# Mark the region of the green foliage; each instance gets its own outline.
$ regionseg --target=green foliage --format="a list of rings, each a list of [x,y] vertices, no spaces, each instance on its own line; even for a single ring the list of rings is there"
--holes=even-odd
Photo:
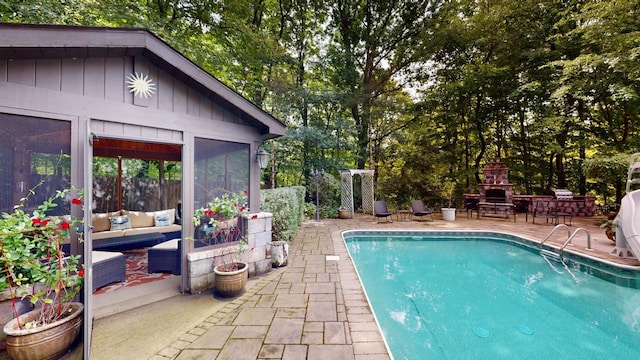
[[[220,196],[208,201],[207,206],[195,210],[192,220],[195,226],[200,225],[201,219],[206,216],[206,217],[210,218],[210,224],[214,226],[220,225],[220,222],[226,220],[236,217],[248,212],[247,202],[248,190],[236,193],[225,193]]]
[[[339,206],[337,205],[326,205],[320,207],[320,217],[323,218],[329,219],[338,217],[338,212]]]
[[[438,190],[444,177],[457,180],[457,192],[477,189],[481,169],[489,158],[500,157],[507,163],[514,188],[535,195],[559,186],[599,194],[619,190],[622,174],[606,173],[606,177],[584,176],[583,162],[637,151],[640,146],[640,9],[635,0],[605,1],[595,0],[449,1],[410,0],[401,2],[349,0],[339,2],[295,1],[275,2],[230,0],[222,2],[210,1],[28,0],[0,2],[0,19],[10,22],[136,27],[147,28],[210,73],[288,125],[287,135],[270,143],[275,166],[263,173],[278,186],[309,185],[308,174],[310,168],[322,168],[333,174],[342,169],[362,168],[375,169],[376,194],[401,207],[414,197],[432,202],[443,200]],[[334,206],[333,193],[321,192],[320,206]],[[151,177],[157,172],[152,163],[146,168],[130,167]]]
[[[332,206],[337,208],[340,203],[340,190],[341,188],[340,179],[327,172],[322,176],[318,176],[318,190],[319,206]],[[315,200],[316,186],[315,179],[311,176],[309,180],[308,185],[306,188],[307,194],[310,194]]]
[[[81,222],[80,220],[47,215],[53,208],[57,207],[56,200],[67,199],[71,195],[71,190],[62,190],[43,202],[30,214],[23,209],[27,198],[23,198],[21,204],[17,205],[12,213],[3,213],[0,222],[0,292],[7,291],[12,299],[26,298],[35,306],[42,307],[41,316],[30,327],[51,323],[59,319],[64,315],[68,302],[73,300],[82,287],[84,271],[79,264],[80,257],[63,253],[62,245],[70,241],[71,233]],[[81,199],[75,198],[70,201],[75,205],[81,205]],[[30,194],[36,193],[31,189]],[[22,327],[26,324],[18,324]]]
[[[261,190],[261,210],[273,214],[272,223],[272,236],[274,241],[291,241],[295,236],[304,216],[305,208],[304,202],[305,192],[304,187],[296,186],[298,187],[291,187]]]
[[[315,219],[316,213],[316,205],[308,202],[304,202],[303,209],[304,207],[304,218],[307,219]]]

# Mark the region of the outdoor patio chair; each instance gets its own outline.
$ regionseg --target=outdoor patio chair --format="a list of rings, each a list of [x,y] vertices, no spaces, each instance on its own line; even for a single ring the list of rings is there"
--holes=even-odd
[[[375,201],[374,204],[374,215],[376,218],[378,223],[379,223],[381,218],[385,218],[387,222],[392,222],[389,217],[393,214],[392,213],[388,211],[386,202],[384,201]]]
[[[533,219],[534,225],[536,217],[540,217],[545,218],[547,224],[549,219],[553,219],[553,224],[557,224],[557,219],[556,202],[552,200],[538,200],[534,202]]]
[[[528,200],[514,200],[513,202],[515,207],[514,208],[514,217],[519,213],[524,213],[525,215],[525,222],[528,222],[529,205],[530,201]]]
[[[416,216],[416,217],[420,218],[427,215],[430,215],[431,219],[431,221],[433,221],[432,210],[426,207],[423,202],[422,200],[412,200],[411,203],[411,212],[412,216]]]
[[[464,200],[464,204],[465,210],[467,214],[467,218],[471,217],[469,215],[473,216],[473,211],[476,211],[477,215],[480,213],[478,213],[479,207],[479,201],[481,201],[477,198],[465,198]]]

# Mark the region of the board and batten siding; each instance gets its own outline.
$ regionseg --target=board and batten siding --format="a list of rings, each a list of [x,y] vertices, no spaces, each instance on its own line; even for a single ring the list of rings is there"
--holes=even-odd
[[[139,106],[202,118],[244,125],[248,125],[243,120],[213,101],[205,94],[177,79],[170,74],[149,63],[142,55],[137,57],[53,59],[0,60],[0,81],[18,84],[89,97]],[[127,75],[140,72],[150,77],[155,87],[155,94],[147,99],[137,96],[130,92],[126,84]]]

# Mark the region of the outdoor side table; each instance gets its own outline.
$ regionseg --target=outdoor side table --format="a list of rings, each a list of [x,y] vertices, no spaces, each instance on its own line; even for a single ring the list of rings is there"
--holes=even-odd
[[[411,216],[411,214],[409,210],[397,210],[396,213],[396,217],[397,221],[409,221]]]

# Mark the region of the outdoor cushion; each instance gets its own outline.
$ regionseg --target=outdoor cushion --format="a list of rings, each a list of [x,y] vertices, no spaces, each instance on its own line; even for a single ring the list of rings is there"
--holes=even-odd
[[[124,236],[128,236],[146,234],[161,233],[165,234],[165,233],[177,231],[181,231],[182,227],[180,225],[170,224],[172,225],[161,227],[150,227],[136,228],[126,229],[122,231]]]
[[[93,214],[92,217],[93,233],[110,230],[111,225],[109,219],[111,217],[120,216],[120,211],[116,211],[114,212],[101,213]]]
[[[110,238],[120,237],[124,236],[124,232],[121,230],[112,231],[110,230],[106,230],[108,231],[103,231],[95,233],[92,233],[91,237],[94,240]]]
[[[122,213],[129,216],[132,228],[149,227],[154,227],[154,220],[153,213],[144,212],[140,211],[133,211],[123,210]]]
[[[109,218],[111,225],[110,230],[112,231],[116,230],[120,230],[131,229],[132,228],[130,220],[128,215],[124,215],[120,216],[112,217]]]
[[[165,210],[155,211],[151,213],[154,217],[157,216],[164,215],[168,216],[171,225],[172,224],[175,222],[175,208],[171,208]]]
[[[163,227],[168,226],[172,224],[171,217],[170,219],[169,215],[163,215],[155,215],[154,218],[155,223],[155,227]]]

